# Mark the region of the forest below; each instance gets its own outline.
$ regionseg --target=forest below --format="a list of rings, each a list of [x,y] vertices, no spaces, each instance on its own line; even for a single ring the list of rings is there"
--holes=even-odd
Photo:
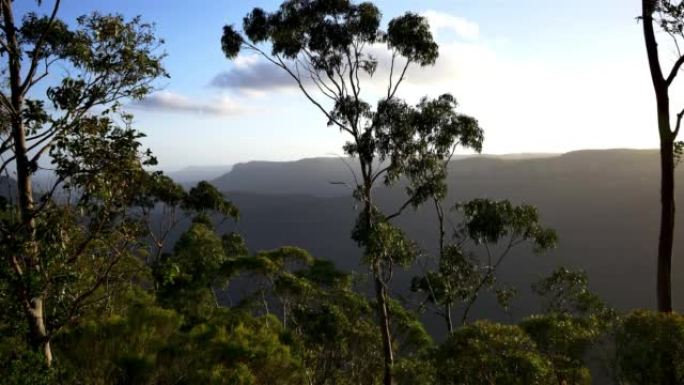
[[[288,162],[252,161],[231,166],[193,167],[168,174],[143,142],[146,137],[127,108],[154,95],[166,78],[164,42],[145,18],[93,12],[72,20],[62,19],[60,0],[31,2],[28,12],[11,0],[0,1],[0,209],[0,384],[271,385],[657,385],[684,384],[684,316],[677,311],[684,306],[681,251],[682,233],[674,230],[683,218],[674,205],[684,197],[674,184],[682,179],[683,142],[676,141],[684,110],[670,114],[669,90],[684,63],[684,54],[677,57],[670,72],[662,72],[656,41],[663,34],[684,42],[684,1],[643,0],[641,17],[657,107],[660,149],[583,150],[559,154],[482,155],[487,133],[476,117],[462,113],[456,97],[447,93],[410,102],[399,92],[412,66],[430,72],[440,54],[427,18],[410,10],[384,23],[381,9],[373,3],[344,0],[286,0],[272,10],[255,8],[240,21],[217,31],[215,45],[228,62],[238,62],[244,52],[252,52],[296,87],[299,94],[344,140],[344,156],[311,158]],[[380,90],[365,85],[381,75],[388,81]]]

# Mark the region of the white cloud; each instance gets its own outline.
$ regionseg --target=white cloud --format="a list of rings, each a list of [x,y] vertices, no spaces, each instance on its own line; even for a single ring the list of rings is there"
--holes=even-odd
[[[195,100],[180,94],[166,90],[155,92],[142,100],[134,102],[131,106],[135,108],[146,110],[172,112],[201,114],[202,115],[216,115],[220,116],[231,115],[235,115],[243,112],[243,108],[231,99],[227,97],[223,97],[208,101],[202,100]]]
[[[480,33],[480,29],[478,24],[461,17],[442,12],[432,10],[428,10],[422,14],[428,19],[431,28],[435,35],[441,30],[448,30],[452,31],[462,38],[469,40],[474,40],[478,38]]]

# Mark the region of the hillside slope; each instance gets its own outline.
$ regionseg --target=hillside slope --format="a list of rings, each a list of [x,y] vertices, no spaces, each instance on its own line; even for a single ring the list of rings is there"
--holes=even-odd
[[[527,250],[517,251],[503,266],[502,279],[520,289],[522,294],[513,309],[513,316],[522,316],[535,308],[536,302],[527,289],[530,284],[558,265],[581,267],[589,273],[592,286],[612,304],[620,308],[649,307],[654,306],[655,256],[659,214],[658,152],[649,150],[603,150],[571,152],[560,156],[529,159],[509,159],[478,157],[456,160],[450,166],[450,204],[480,196],[535,204],[540,210],[544,222],[558,230],[560,237],[560,247],[547,255],[536,256]],[[221,187],[240,208],[242,219],[237,226],[246,236],[252,248],[261,249],[287,244],[305,247],[318,256],[334,260],[343,268],[364,271],[358,264],[360,252],[349,236],[354,219],[354,203],[349,194],[326,182],[341,176],[349,170],[337,159],[311,159],[290,163],[250,163],[236,166],[232,172],[221,178]],[[436,238],[434,214],[428,205],[401,218],[398,222],[427,251],[435,250]],[[684,287],[683,231],[677,230],[674,269],[674,294],[677,309],[684,310]],[[381,189],[377,193],[383,207],[398,207],[404,199],[402,188]],[[399,274],[393,285],[397,293],[404,294],[414,271]],[[508,317],[485,302],[480,309],[481,315],[496,318]],[[684,197],[680,188],[676,198],[682,203]],[[681,168],[677,173],[677,180],[684,182]],[[683,217],[680,210],[678,219],[681,229]]]

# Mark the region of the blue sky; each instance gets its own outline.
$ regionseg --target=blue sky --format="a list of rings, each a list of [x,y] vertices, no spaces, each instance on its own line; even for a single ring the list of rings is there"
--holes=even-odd
[[[450,91],[458,98],[464,111],[479,119],[486,135],[484,153],[561,152],[586,148],[630,147],[644,148],[657,146],[653,103],[640,28],[635,19],[639,12],[639,0],[584,0],[562,1],[536,0],[380,0],[375,2],[387,19],[409,10],[427,14],[441,27],[435,31],[442,57],[435,68],[411,72],[403,96],[409,99]],[[280,2],[261,0],[65,0],[61,16],[66,21],[93,10],[122,13],[127,16],[142,15],[144,20],[156,23],[158,35],[166,40],[166,67],[172,77],[159,83],[160,92],[142,106],[132,106],[138,128],[148,135],[144,142],[158,155],[162,167],[170,170],[189,165],[229,164],[250,160],[280,160],[340,154],[345,138],[337,130],[326,127],[324,118],[308,104],[297,91],[282,87],[262,87],[255,92],[237,87],[218,87],[211,84],[218,74],[255,73],[258,62],[248,55],[240,59],[241,68],[226,60],[220,49],[221,28],[225,24],[241,24],[242,17],[255,6],[273,11]],[[268,81],[270,74],[264,72],[262,80]],[[52,3],[44,0],[43,9]]]

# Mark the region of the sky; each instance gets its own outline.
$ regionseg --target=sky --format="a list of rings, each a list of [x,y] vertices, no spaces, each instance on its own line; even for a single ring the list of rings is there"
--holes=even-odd
[[[658,142],[654,103],[641,30],[636,18],[640,9],[639,0],[584,0],[562,1],[536,0],[376,0],[385,23],[409,10],[427,16],[441,50],[436,66],[411,70],[399,95],[410,101],[449,92],[459,100],[459,111],[477,118],[485,132],[484,154],[557,153],[583,149],[616,148],[655,148]],[[276,69],[249,53],[243,54],[231,63],[220,50],[221,27],[230,23],[240,28],[242,17],[254,7],[275,11],[281,1],[271,0],[64,0],[60,17],[67,22],[92,11],[121,13],[128,17],[141,15],[143,20],[156,23],[157,35],[165,40],[165,66],[171,77],[157,83],[158,90],[144,101],[127,105],[127,109],[135,115],[135,127],[147,134],[144,142],[157,156],[163,169],[173,170],[192,165],[226,165],[253,160],[293,160],[307,157],[340,155],[346,138],[340,131],[326,125],[326,119]],[[372,81],[371,90],[387,81],[381,70]],[[19,5],[35,7],[35,2],[24,1]],[[53,2],[44,0],[43,11]],[[665,58],[672,56],[665,48]]]

